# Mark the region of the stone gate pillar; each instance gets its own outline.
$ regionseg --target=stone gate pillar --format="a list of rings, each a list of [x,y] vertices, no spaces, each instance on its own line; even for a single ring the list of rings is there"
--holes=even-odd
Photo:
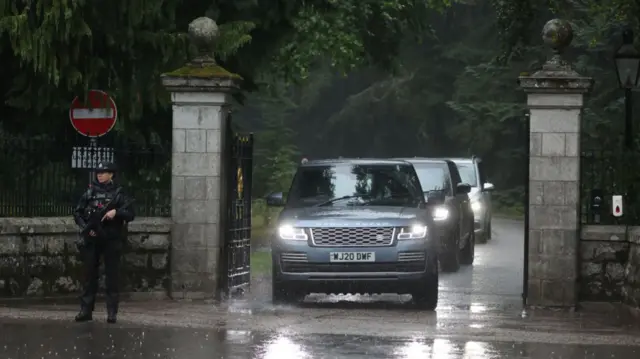
[[[185,66],[162,76],[162,82],[171,94],[173,113],[172,187],[171,192],[172,219],[171,284],[169,293],[172,298],[214,298],[218,292],[219,268],[223,234],[222,226],[226,197],[223,169],[225,144],[226,116],[232,93],[238,89],[239,76],[228,72],[216,64],[212,51],[218,32],[217,24],[209,18],[201,17],[189,24],[189,35],[200,51],[198,56]]]
[[[554,52],[553,56],[546,62],[541,70],[530,76],[519,77],[519,84],[527,94],[527,104],[530,111],[529,186],[528,216],[529,224],[528,279],[527,306],[541,306],[574,307],[577,303],[579,267],[578,269],[580,221],[580,147],[581,115],[584,104],[584,96],[590,91],[593,82],[591,78],[583,77],[573,70],[562,58],[562,52],[570,45],[573,35],[569,22],[553,19],[546,24],[542,32],[543,40]]]

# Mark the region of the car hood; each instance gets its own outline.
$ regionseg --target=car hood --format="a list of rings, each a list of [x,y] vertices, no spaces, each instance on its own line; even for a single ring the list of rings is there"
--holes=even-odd
[[[367,227],[390,226],[402,226],[411,224],[426,217],[426,212],[424,209],[405,207],[375,206],[355,206],[351,207],[321,207],[291,208],[283,210],[280,216],[280,223],[290,223],[297,226],[326,227]]]

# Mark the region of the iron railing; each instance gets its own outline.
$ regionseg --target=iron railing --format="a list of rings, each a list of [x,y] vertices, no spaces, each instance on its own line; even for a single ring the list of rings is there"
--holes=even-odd
[[[90,169],[98,160],[114,160],[119,170],[115,180],[125,187],[125,191],[136,199],[136,211],[138,216],[170,216],[171,147],[169,143],[155,144],[139,144],[111,135],[92,143],[85,137],[72,135],[62,138],[54,138],[45,135],[35,136],[17,136],[0,133],[0,217],[32,217],[65,216],[70,215],[80,195],[87,190],[91,176]]]
[[[598,150],[594,151],[583,151],[581,157],[581,219],[583,224],[619,224],[636,225],[640,224],[640,183],[640,153],[636,152],[608,151]],[[612,195],[622,195],[624,199],[621,218],[614,216],[612,212]]]

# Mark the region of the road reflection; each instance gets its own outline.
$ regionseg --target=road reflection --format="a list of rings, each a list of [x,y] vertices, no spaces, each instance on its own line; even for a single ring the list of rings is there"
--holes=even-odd
[[[488,349],[489,345],[488,343],[475,341],[470,341],[465,343],[464,350],[464,354],[463,358],[468,359],[486,359],[492,358],[496,357],[491,354]]]
[[[433,343],[433,354],[432,359],[450,359],[454,358],[454,352],[455,348],[451,341],[444,339],[435,339]]]
[[[66,323],[46,323],[35,321],[29,323],[0,323],[0,359],[31,359],[54,358],[85,359],[130,358],[181,359],[467,359],[529,358],[537,359],[562,358],[568,359],[601,358],[635,359],[640,358],[640,346],[630,346],[617,344],[605,345],[571,345],[530,342],[526,343],[501,341],[462,340],[438,337],[433,339],[420,333],[404,337],[396,336],[392,332],[387,336],[323,334],[315,333],[298,333],[291,327],[284,327],[276,332],[264,331],[215,329],[207,330],[198,330],[183,328],[143,328],[108,326],[98,323],[78,326]]]
[[[424,358],[430,358],[431,354],[432,347],[421,339],[413,338],[404,345],[400,346],[395,352],[396,357],[399,359]]]
[[[265,359],[278,359],[291,358],[302,359],[313,358],[305,351],[303,346],[294,342],[290,339],[283,335],[279,334],[271,338],[264,346],[264,350],[260,358]]]

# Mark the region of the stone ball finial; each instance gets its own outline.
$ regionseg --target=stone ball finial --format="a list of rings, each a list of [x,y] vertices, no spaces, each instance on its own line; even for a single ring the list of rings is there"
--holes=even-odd
[[[559,19],[552,19],[545,24],[542,31],[542,38],[545,44],[551,48],[556,54],[560,54],[571,44],[573,37],[573,29],[568,21]]]
[[[213,49],[219,34],[219,28],[215,21],[207,17],[199,17],[191,22],[188,27],[188,33],[191,40],[198,49],[200,55],[211,56],[213,55]]]

